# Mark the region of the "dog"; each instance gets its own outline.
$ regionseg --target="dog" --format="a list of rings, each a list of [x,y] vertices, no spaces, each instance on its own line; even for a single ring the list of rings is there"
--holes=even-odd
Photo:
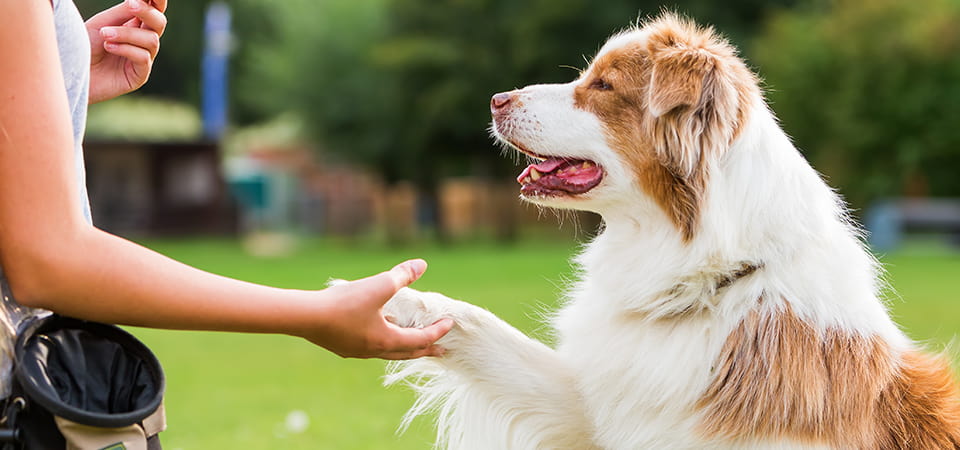
[[[425,326],[448,316],[458,323],[439,343],[447,349],[446,355],[391,365],[387,384],[409,379],[419,397],[403,422],[428,411],[437,413],[438,448],[468,449],[960,449],[960,393],[944,357],[925,354],[892,321],[881,298],[880,270],[842,202],[794,147],[765,103],[757,78],[723,37],[676,14],[666,13],[612,36],[581,75],[571,83],[538,85],[494,95],[491,102],[495,138],[534,160],[518,178],[522,198],[541,206],[594,211],[603,217],[604,228],[573,261],[580,270],[562,306],[551,319],[557,338],[555,349],[529,338],[484,309],[437,294],[403,288],[383,309],[388,319],[404,326]]]

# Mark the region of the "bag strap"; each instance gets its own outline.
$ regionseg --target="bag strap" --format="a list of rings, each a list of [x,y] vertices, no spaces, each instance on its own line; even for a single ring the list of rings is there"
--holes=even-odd
[[[18,415],[26,408],[27,402],[23,397],[17,396],[7,399],[0,424],[4,428],[0,428],[0,443],[3,443],[2,450],[15,450],[19,448],[19,443],[22,442],[22,432],[18,425]]]

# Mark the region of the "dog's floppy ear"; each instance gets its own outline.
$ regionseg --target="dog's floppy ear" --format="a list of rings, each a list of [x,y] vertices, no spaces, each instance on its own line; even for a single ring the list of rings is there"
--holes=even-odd
[[[655,146],[661,162],[673,173],[682,178],[689,178],[697,169],[711,139],[703,139],[712,132],[711,127],[717,126],[713,109],[717,106],[715,101],[716,87],[713,79],[716,63],[715,57],[706,50],[687,48],[680,46],[661,49],[651,54],[652,68],[648,91],[647,108],[654,121]]]
[[[712,164],[718,162],[742,123],[741,104],[745,104],[737,86],[751,83],[751,75],[737,58],[731,46],[709,28],[703,28],[672,13],[666,13],[646,25],[647,66],[649,71],[644,99],[647,112],[644,116],[643,125],[663,173],[653,185],[667,213],[677,225],[686,241],[693,237],[705,196],[707,181]]]
[[[695,24],[667,14],[651,25],[652,31],[648,38],[647,45],[651,68],[647,94],[647,107],[652,123],[651,132],[658,157],[663,165],[675,176],[686,180],[702,169],[702,160],[708,155],[718,156],[732,135],[732,123],[736,122],[737,92],[723,72],[728,69],[722,60],[733,55],[728,46],[709,29],[698,28]]]
[[[704,93],[704,86],[714,66],[714,58],[707,51],[690,49],[676,48],[657,52],[654,56],[649,89],[648,108],[653,117],[659,117],[679,107],[692,107],[699,104]]]

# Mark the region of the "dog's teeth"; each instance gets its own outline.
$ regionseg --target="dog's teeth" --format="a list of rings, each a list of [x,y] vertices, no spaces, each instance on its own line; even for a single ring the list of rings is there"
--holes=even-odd
[[[541,176],[541,174],[534,168],[532,168],[530,172],[530,179],[531,177],[533,181],[537,181]]]
[[[583,169],[588,169],[592,167],[593,165],[591,162],[587,161],[585,161],[582,166]]]
[[[525,184],[533,182],[532,181],[530,176],[528,176],[524,178],[523,181]]]

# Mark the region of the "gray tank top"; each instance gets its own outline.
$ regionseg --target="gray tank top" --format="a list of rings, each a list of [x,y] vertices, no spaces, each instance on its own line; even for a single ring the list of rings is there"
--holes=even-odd
[[[85,181],[85,172],[83,164],[82,144],[85,127],[88,101],[90,70],[90,41],[82,18],[72,0],[53,0],[52,4],[60,62],[71,112],[74,142],[76,170],[80,184],[80,198],[76,199],[83,205],[83,213],[87,220],[91,222],[91,216]],[[15,336],[20,324],[30,317],[46,314],[45,311],[20,306],[13,298],[5,276],[0,267],[0,293],[3,297],[0,301],[0,348],[0,398],[5,397],[9,394]]]

